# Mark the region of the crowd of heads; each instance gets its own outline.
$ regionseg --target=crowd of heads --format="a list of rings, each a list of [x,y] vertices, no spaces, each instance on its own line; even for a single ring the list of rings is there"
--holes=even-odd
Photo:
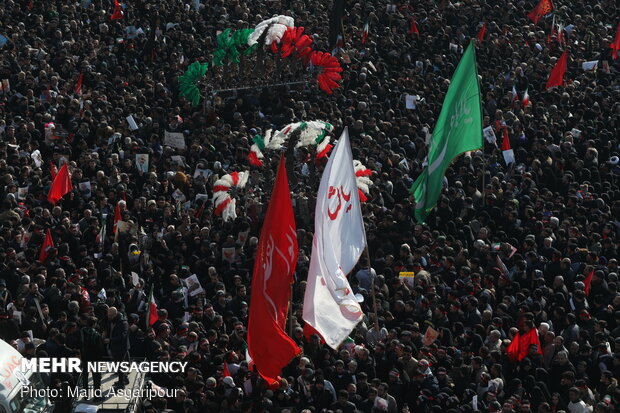
[[[462,1],[348,2],[343,23],[344,45],[338,53],[344,71],[341,86],[328,96],[313,83],[266,87],[271,79],[256,79],[251,61],[207,70],[202,103],[198,107],[179,97],[177,78],[195,61],[210,62],[219,30],[251,27],[275,14],[289,15],[313,37],[316,49],[326,50],[331,2],[204,0],[196,12],[195,2],[142,0],[123,2],[123,19],[111,20],[113,1],[5,0],[0,6],[0,33],[7,39],[0,52],[0,132],[0,335],[27,357],[86,357],[82,329],[94,329],[104,335],[100,358],[188,361],[185,373],[151,376],[157,386],[179,389],[176,397],[145,400],[145,411],[208,412],[352,412],[612,413],[620,401],[620,298],[617,261],[620,232],[620,106],[619,59],[612,59],[610,46],[618,24],[614,0],[556,2],[553,13],[535,24],[526,17],[536,2]],[[300,248],[293,289],[291,331],[303,354],[283,370],[279,388],[268,388],[246,359],[246,333],[254,256],[280,152],[267,151],[264,167],[251,166],[247,160],[253,135],[297,121],[318,119],[334,124],[334,140],[347,125],[354,157],[373,171],[371,192],[362,207],[372,269],[364,256],[348,278],[355,293],[362,294],[365,317],[338,351],[327,347],[318,336],[303,333],[302,303],[312,245],[314,202],[325,160],[315,160],[304,148],[289,152],[289,176]],[[439,203],[424,224],[414,221],[410,187],[423,169],[428,141],[461,53],[486,22],[486,33],[476,50],[485,127],[492,127],[497,140],[456,159],[448,169]],[[226,222],[214,212],[212,187],[217,178],[232,172],[251,171],[247,186],[235,192],[237,218]],[[68,165],[74,189],[54,206],[47,201],[53,170]],[[545,91],[549,71],[565,49],[570,57],[563,86]],[[532,344],[517,361],[506,355],[513,338],[536,330],[541,345]],[[501,151],[501,139],[510,139],[516,162],[506,166]],[[184,150],[164,144],[165,132],[183,133]],[[157,302],[157,322],[146,328],[149,291]],[[209,90],[236,83],[261,87],[212,94]],[[55,245],[39,260],[48,229]],[[277,67],[277,57],[264,52],[265,66]],[[416,108],[406,108],[405,95],[417,95]],[[582,62],[598,60],[597,70],[583,70]],[[361,45],[363,24],[369,23],[369,38]],[[50,377],[48,386],[76,378]],[[185,280],[195,274],[202,292]],[[561,40],[551,23],[563,22]],[[420,34],[409,33],[413,18]],[[144,34],[127,35],[129,25]],[[413,271],[414,281],[399,274]],[[526,90],[531,103],[522,104]]]

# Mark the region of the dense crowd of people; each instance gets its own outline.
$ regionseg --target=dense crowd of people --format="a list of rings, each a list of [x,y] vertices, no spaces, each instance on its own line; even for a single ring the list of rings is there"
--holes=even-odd
[[[27,357],[80,357],[84,360],[141,358],[190,362],[184,374],[153,374],[155,385],[182,390],[175,397],[144,400],[144,412],[352,412],[613,413],[620,407],[620,298],[618,272],[620,229],[620,59],[612,59],[610,46],[617,26],[617,3],[612,0],[556,2],[554,11],[535,24],[526,18],[536,2],[422,0],[411,4],[385,1],[348,2],[343,22],[344,46],[337,52],[344,70],[341,86],[328,96],[311,83],[247,89],[208,95],[198,107],[179,97],[177,79],[193,61],[210,62],[218,30],[249,27],[276,14],[290,15],[313,36],[315,48],[326,50],[331,2],[204,0],[196,12],[195,2],[142,0],[123,2],[123,19],[111,20],[113,1],[5,0],[0,6],[0,81],[0,336]],[[354,157],[373,171],[373,186],[363,208],[372,269],[364,257],[348,278],[355,292],[364,295],[364,319],[337,352],[324,345],[317,335],[305,335],[301,311],[312,241],[314,202],[324,160],[315,161],[302,149],[295,151],[289,175],[300,248],[293,291],[291,330],[303,353],[284,369],[280,386],[270,390],[246,361],[246,332],[253,260],[279,154],[267,151],[264,167],[249,166],[248,155],[253,136],[294,121],[321,119],[334,124],[333,140],[348,125]],[[491,126],[498,140],[457,159],[447,172],[442,197],[424,224],[415,222],[410,187],[422,170],[428,141],[460,54],[486,22],[485,38],[476,45],[485,127]],[[226,223],[214,213],[212,183],[226,173],[251,170],[248,185],[235,193],[237,218]],[[215,89],[221,84],[250,84],[251,71],[232,64],[209,70],[201,87]],[[53,171],[67,162],[74,189],[54,206],[47,199]],[[565,49],[570,54],[564,87],[544,90],[550,69]],[[516,361],[506,354],[512,340],[536,328],[540,342]],[[505,129],[517,161],[506,167],[500,147]],[[158,307],[157,321],[147,329],[147,303],[151,287]],[[165,132],[183,132],[186,149],[164,145]],[[39,262],[40,252],[49,228],[54,245]],[[203,291],[194,294],[186,280],[195,274]],[[599,60],[596,70],[582,70],[582,62]],[[415,108],[406,107],[405,95],[417,95]],[[51,376],[48,386],[74,379]],[[369,36],[362,46],[362,27],[369,22]],[[414,282],[399,276],[402,271],[414,271]],[[124,225],[114,225],[117,205]],[[560,39],[552,24],[562,22]],[[410,32],[413,17],[420,34]],[[126,385],[127,377],[119,376],[118,387]],[[531,103],[522,104],[526,90]]]

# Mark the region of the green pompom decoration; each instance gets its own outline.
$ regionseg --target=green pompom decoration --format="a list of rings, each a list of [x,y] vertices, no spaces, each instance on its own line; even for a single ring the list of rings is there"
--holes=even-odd
[[[189,67],[187,71],[178,78],[179,84],[179,95],[189,100],[193,106],[197,106],[200,102],[201,98],[200,91],[196,84],[198,79],[204,76],[208,67],[208,63],[193,62]]]
[[[249,36],[253,33],[254,29],[244,29],[233,31],[229,27],[217,36],[217,48],[213,55],[213,66],[224,66],[224,59],[228,57],[231,63],[238,64],[240,63],[241,48],[247,46]],[[243,54],[247,56],[257,49],[253,46],[246,49]]]

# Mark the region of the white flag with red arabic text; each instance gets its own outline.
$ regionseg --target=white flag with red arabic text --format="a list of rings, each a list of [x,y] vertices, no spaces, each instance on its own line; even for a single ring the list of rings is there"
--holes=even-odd
[[[315,214],[315,231],[311,258],[304,300],[303,319],[322,335],[328,345],[335,349],[345,340],[363,317],[363,312],[352,291],[346,275],[353,270],[366,245],[366,239],[359,197],[357,189],[351,149],[349,141],[348,131],[346,127],[333,151],[323,173],[318,193]]]

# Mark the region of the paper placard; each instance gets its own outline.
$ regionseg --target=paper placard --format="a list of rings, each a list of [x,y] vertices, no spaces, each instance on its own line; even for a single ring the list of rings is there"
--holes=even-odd
[[[137,273],[135,272],[131,272],[131,278],[132,284],[134,287],[138,285],[139,283],[139,277]]]
[[[412,110],[416,109],[416,107],[418,96],[416,95],[406,95],[405,102],[406,109]]]
[[[598,60],[594,60],[596,61],[587,61],[582,63],[582,69],[585,71],[595,71],[597,68],[598,64]]]
[[[182,166],[184,165],[184,161],[182,156],[178,155],[174,155],[170,158],[173,163],[177,165]]]
[[[135,130],[139,129],[139,128],[134,118],[133,119],[133,115],[130,115],[126,117],[126,119],[129,125],[130,129],[131,130]]]
[[[234,247],[224,247],[226,248],[222,248],[222,258],[224,261],[228,261],[229,263],[233,263],[236,258],[236,251]]]
[[[164,145],[166,145],[178,149],[185,149],[185,139],[183,133],[177,132],[171,132],[165,131],[164,141]]]
[[[41,167],[41,166],[43,163],[42,156],[39,150],[38,149],[34,151],[33,151],[31,155],[31,158],[34,162],[36,166],[37,167]]]
[[[426,331],[423,338],[423,344],[426,346],[430,346],[439,336],[439,331],[438,331],[433,328],[429,326]]]
[[[495,133],[492,126],[489,126],[483,129],[483,135],[486,141],[491,144],[496,144],[497,140]]]
[[[91,195],[91,182],[89,181],[85,181],[87,182],[80,182],[78,185],[80,192],[84,194],[86,198],[89,198]]]
[[[192,298],[193,297],[203,292],[205,292],[204,291],[200,283],[196,274],[194,274],[185,279],[189,290],[189,294]]]
[[[198,178],[207,179],[212,175],[212,171],[207,169],[199,169],[197,168],[194,173],[193,177],[194,179]]]
[[[237,242],[244,246],[248,238],[249,232],[250,231],[243,231],[238,233]]]
[[[414,272],[401,271],[399,274],[399,278],[404,282],[411,286],[414,286],[415,274]]]
[[[136,154],[135,161],[136,165],[136,169],[140,172],[147,173],[149,169],[149,155],[147,154]]]
[[[27,185],[26,187],[18,188],[18,199],[22,200],[26,198],[29,190],[29,188]]]
[[[172,194],[172,197],[178,202],[183,202],[187,199],[186,198],[184,194],[180,189],[176,189]]]

